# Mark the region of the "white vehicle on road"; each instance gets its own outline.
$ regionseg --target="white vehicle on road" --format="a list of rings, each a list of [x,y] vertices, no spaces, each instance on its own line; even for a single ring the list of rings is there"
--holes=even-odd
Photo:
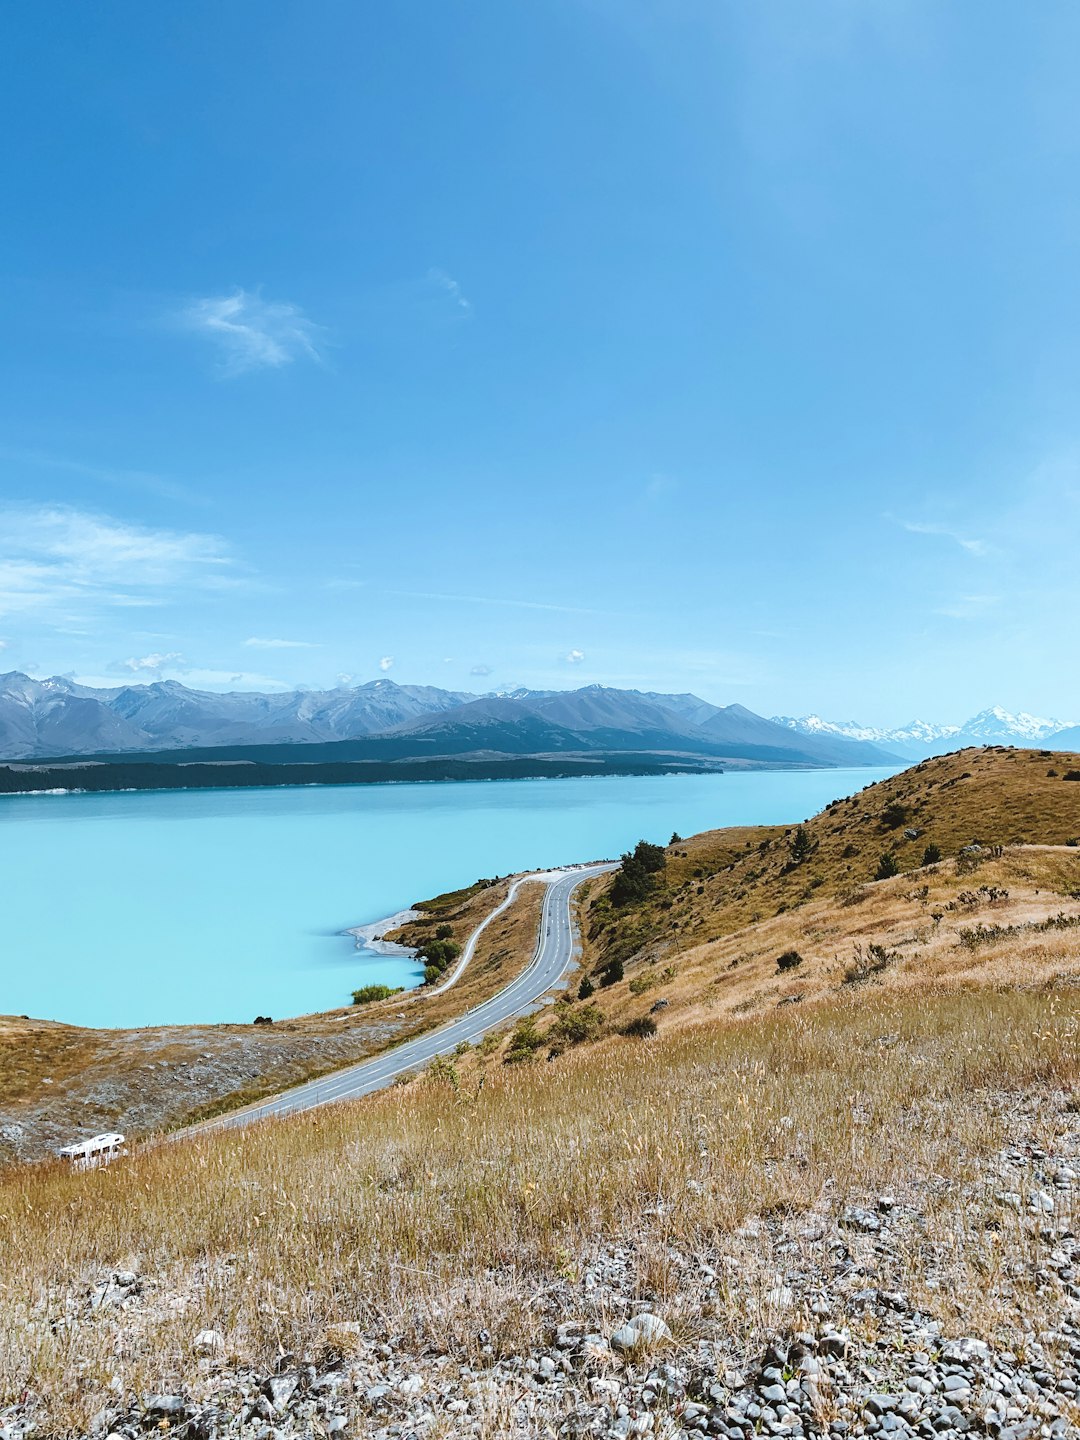
[[[128,1153],[125,1144],[125,1135],[118,1133],[103,1133],[82,1142],[77,1142],[63,1147],[56,1153],[75,1170],[86,1170],[109,1164],[114,1160]]]

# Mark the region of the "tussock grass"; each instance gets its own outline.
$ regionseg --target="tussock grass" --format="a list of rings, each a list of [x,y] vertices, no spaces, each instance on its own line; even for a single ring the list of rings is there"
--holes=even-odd
[[[554,1304],[561,1319],[583,1314],[591,1303],[581,1281],[589,1260],[620,1243],[632,1254],[631,1291],[662,1306],[679,1340],[691,1341],[702,1316],[683,1312],[683,1275],[672,1254],[696,1256],[737,1276],[723,1291],[714,1317],[737,1337],[784,1319],[767,1300],[777,1265],[766,1244],[738,1238],[747,1218],[833,1210],[850,1198],[919,1192],[929,1232],[949,1240],[947,1287],[925,1293],[952,1324],[959,1308],[994,1329],[996,1301],[986,1282],[984,1215],[970,1198],[984,1161],[1008,1136],[1018,1097],[1073,1090],[1080,1075],[1076,994],[1061,987],[1003,992],[989,987],[966,993],[868,993],[774,1014],[752,1025],[729,1022],[687,1028],[649,1041],[612,1039],[545,1065],[493,1068],[483,1087],[420,1080],[362,1102],[145,1151],[106,1171],[74,1177],[52,1164],[7,1171],[0,1180],[0,1394],[6,1401],[28,1388],[46,1396],[56,1433],[87,1423],[114,1377],[129,1394],[166,1388],[190,1370],[190,1337],[206,1326],[222,1331],[230,1354],[266,1367],[283,1351],[313,1357],[332,1347],[334,1328],[354,1320],[425,1349],[477,1355],[479,1328],[490,1330],[497,1352],[518,1351],[547,1326]],[[137,1264],[145,1278],[145,1295],[130,1311],[88,1310],[87,1288],[104,1273]],[[917,1246],[908,1257],[914,1287],[926,1265]],[[1034,1281],[1024,1305],[1038,1309]]]

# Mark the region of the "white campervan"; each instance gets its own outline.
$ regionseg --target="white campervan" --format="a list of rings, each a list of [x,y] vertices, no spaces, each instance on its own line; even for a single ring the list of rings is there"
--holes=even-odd
[[[128,1153],[125,1144],[125,1136],[118,1133],[105,1133],[93,1137],[83,1142],[79,1142],[63,1147],[56,1153],[76,1170],[85,1170],[109,1164],[115,1159]]]

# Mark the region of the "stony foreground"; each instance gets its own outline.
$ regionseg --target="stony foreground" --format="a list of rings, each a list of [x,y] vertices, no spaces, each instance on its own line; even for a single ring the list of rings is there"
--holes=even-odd
[[[994,1156],[958,1211],[956,1233],[931,1233],[923,1208],[936,1183],[931,1175],[907,1194],[867,1197],[864,1204],[821,1204],[811,1211],[752,1219],[711,1254],[666,1256],[675,1284],[666,1299],[641,1293],[632,1246],[598,1246],[579,1273],[572,1265],[543,1292],[521,1298],[542,1315],[547,1342],[525,1354],[498,1355],[483,1324],[483,1287],[500,1279],[489,1275],[478,1281],[476,1340],[468,1354],[441,1353],[346,1322],[328,1331],[320,1354],[280,1356],[272,1374],[245,1368],[228,1355],[225,1337],[209,1329],[192,1335],[190,1367],[169,1390],[132,1397],[121,1392],[87,1432],[98,1438],[172,1434],[190,1440],[346,1435],[397,1439],[456,1436],[693,1437],[885,1435],[940,1440],[963,1434],[1025,1440],[1080,1436],[1080,1242],[1072,1229],[1080,1183],[1080,1119],[1069,1096],[1028,1097],[1020,1128],[1027,1137]],[[145,1308],[184,1308],[183,1297],[164,1295],[152,1277],[123,1271],[103,1276],[51,1320],[54,1331],[114,1319],[123,1331]],[[985,1272],[987,1302],[980,1334],[949,1304],[949,1278],[959,1247],[972,1247]],[[0,1416],[0,1440],[34,1434],[38,1397],[27,1395]],[[715,1317],[721,1297],[746,1289],[747,1328],[743,1338],[721,1333]],[[1055,1132],[1051,1154],[1038,1141],[1049,1128]]]

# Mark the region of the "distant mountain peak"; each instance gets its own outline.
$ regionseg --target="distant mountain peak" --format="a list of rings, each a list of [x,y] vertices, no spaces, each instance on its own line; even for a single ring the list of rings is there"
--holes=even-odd
[[[799,717],[774,717],[777,723],[805,734],[829,734],[867,741],[895,749],[906,758],[912,759],[961,748],[966,745],[995,744],[1041,744],[1069,727],[1071,722],[1043,718],[1024,711],[1013,713],[998,705],[991,705],[960,724],[939,724],[916,719],[897,727],[869,727],[850,721],[828,721],[815,714]]]

